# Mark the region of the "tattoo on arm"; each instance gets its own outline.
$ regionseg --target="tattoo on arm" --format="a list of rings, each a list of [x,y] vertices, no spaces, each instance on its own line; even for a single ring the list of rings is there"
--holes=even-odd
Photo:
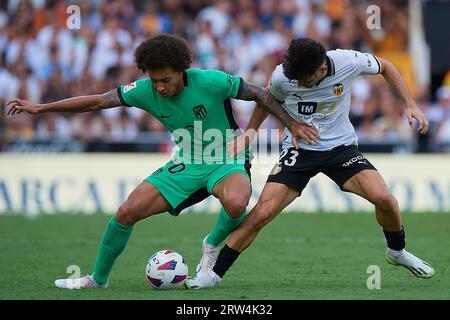
[[[122,104],[117,94],[117,90],[115,89],[101,95],[103,100],[104,105],[103,103],[104,108],[109,108],[119,106],[123,105]]]
[[[261,96],[264,89],[263,87],[244,81],[243,84],[242,93],[241,91],[240,99],[248,101],[256,100],[258,96]]]
[[[257,85],[250,83],[244,81],[243,86],[242,93],[241,91],[240,99],[248,101],[254,100],[267,111],[273,115],[281,121],[283,125],[290,129],[293,122],[295,121],[282,106],[280,102],[277,101],[267,89]]]

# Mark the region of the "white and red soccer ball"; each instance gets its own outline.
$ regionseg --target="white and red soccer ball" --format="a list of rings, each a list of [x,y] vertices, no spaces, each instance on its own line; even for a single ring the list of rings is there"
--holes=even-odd
[[[188,267],[183,257],[177,252],[170,250],[162,250],[153,254],[149,259],[146,266],[146,279],[153,288],[158,289],[177,289],[183,286],[184,281],[188,275]]]

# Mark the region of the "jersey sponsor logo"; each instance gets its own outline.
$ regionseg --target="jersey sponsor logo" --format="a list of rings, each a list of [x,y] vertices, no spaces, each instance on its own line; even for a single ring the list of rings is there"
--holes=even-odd
[[[366,158],[364,156],[360,155],[355,157],[354,157],[349,160],[342,165],[344,167],[348,167],[353,164],[357,162],[359,164],[363,164],[367,165]]]
[[[125,86],[124,85],[123,91],[124,93],[128,93],[127,92],[136,88],[136,81],[135,81],[131,83]]]
[[[332,101],[328,102],[306,102],[300,101],[302,102],[297,102],[298,109],[298,113],[302,115],[311,115],[315,113],[325,114],[329,114],[335,110],[336,102]]]
[[[316,113],[318,103],[316,102],[299,102],[297,103],[298,109],[298,113],[304,115],[310,115],[314,113]]]
[[[344,87],[342,83],[336,83],[338,84],[334,84],[333,89],[335,95],[339,96],[343,93],[344,89]]]
[[[207,115],[207,111],[204,105],[198,105],[192,108],[194,115],[197,119],[201,120],[205,119]]]

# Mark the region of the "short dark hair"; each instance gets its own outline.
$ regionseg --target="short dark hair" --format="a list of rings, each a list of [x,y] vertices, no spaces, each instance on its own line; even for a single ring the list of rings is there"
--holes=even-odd
[[[161,34],[143,41],[136,49],[134,54],[137,67],[144,72],[151,70],[160,70],[168,67],[178,72],[184,71],[189,68],[192,62],[192,52],[186,40],[178,36],[167,34]]]
[[[283,58],[283,71],[286,77],[291,80],[297,80],[303,77],[311,75],[316,72],[326,59],[326,50],[321,43],[313,39],[307,38],[301,38],[292,40]]]

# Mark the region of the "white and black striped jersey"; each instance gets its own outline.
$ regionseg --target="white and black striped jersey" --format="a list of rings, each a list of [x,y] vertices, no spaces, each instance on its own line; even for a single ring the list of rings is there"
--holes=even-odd
[[[330,150],[339,145],[357,144],[357,136],[349,118],[351,95],[350,89],[352,81],[361,75],[372,75],[380,73],[381,66],[379,61],[374,55],[351,50],[336,49],[327,52],[328,73],[326,77],[313,87],[307,88],[299,86],[296,80],[290,80],[284,75],[281,63],[276,67],[269,82],[269,91],[276,99],[283,103],[286,110],[293,118],[305,123],[311,124],[320,131],[319,143],[310,145],[303,140],[299,141],[300,148],[310,150],[323,151]],[[291,133],[285,128],[287,136],[283,144],[283,148],[291,147]]]

